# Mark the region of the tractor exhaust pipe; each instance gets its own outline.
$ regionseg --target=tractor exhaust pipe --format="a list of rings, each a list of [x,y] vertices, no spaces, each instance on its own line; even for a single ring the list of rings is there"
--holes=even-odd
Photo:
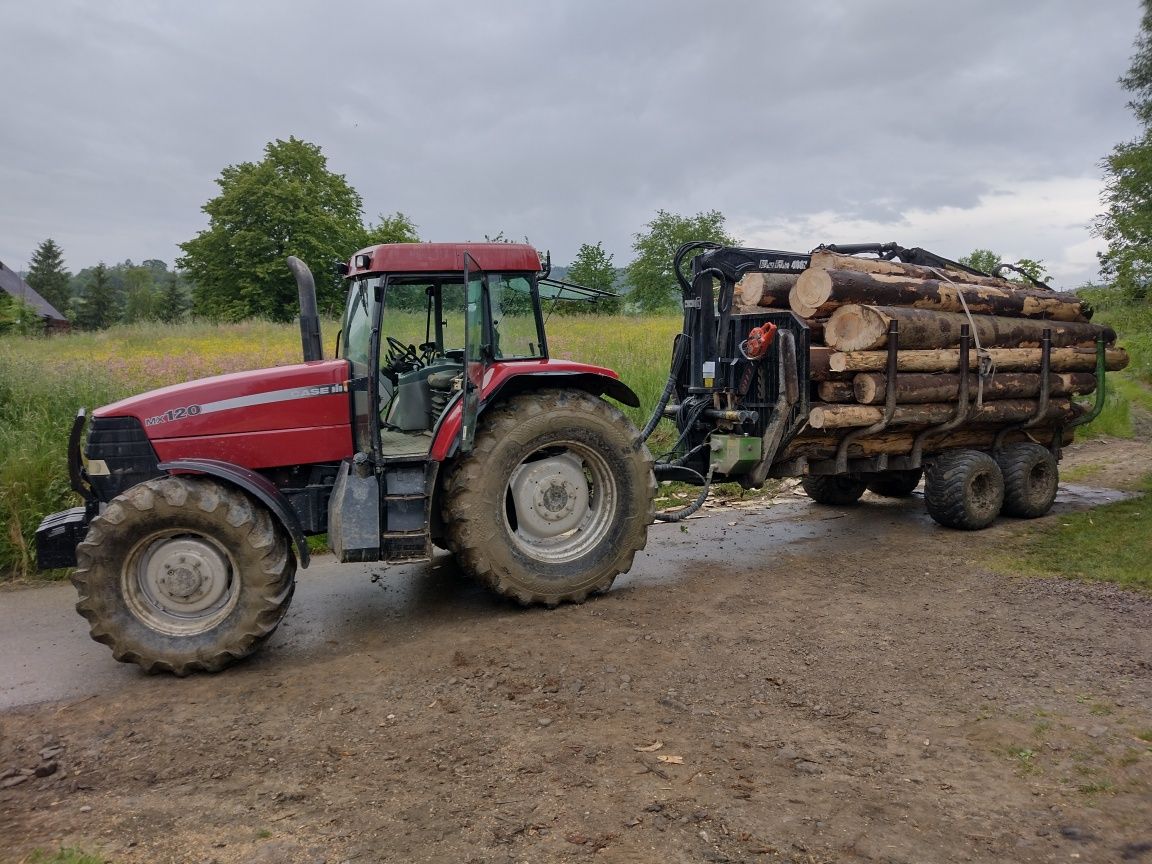
[[[296,280],[300,305],[300,326],[304,362],[323,359],[322,344],[314,278],[308,266],[300,259],[295,256],[289,256],[286,261]]]

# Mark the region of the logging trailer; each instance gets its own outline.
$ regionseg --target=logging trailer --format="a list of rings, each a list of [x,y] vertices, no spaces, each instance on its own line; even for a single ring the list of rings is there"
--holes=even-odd
[[[1048,510],[1056,488],[1056,461],[1069,430],[1099,410],[1104,390],[1104,337],[1091,355],[1097,374],[1096,409],[1052,408],[1050,331],[1038,347],[1038,382],[1028,415],[985,423],[973,394],[987,374],[977,363],[967,323],[954,350],[955,400],[911,422],[900,412],[902,352],[898,320],[885,330],[882,405],[869,407],[864,425],[813,430],[819,387],[841,373],[828,373],[826,351],[812,349],[812,334],[828,325],[784,309],[735,310],[736,286],[748,274],[798,275],[811,268],[814,255],[691,243],[678,250],[673,266],[683,295],[684,327],[674,341],[668,384],[640,433],[608,399],[637,408],[638,396],[610,369],[550,358],[542,300],[596,297],[598,293],[550,278],[535,249],[521,244],[386,244],[360,250],[341,268],[349,288],[335,359],[323,359],[312,275],[299,259],[289,259],[300,292],[303,363],[215,377],[148,392],[75,417],[68,452],[70,480],[84,505],[45,518],[36,535],[40,568],[73,567],[79,611],[118,660],[179,675],[221,669],[253,652],[278,626],[292,597],[296,568],[309,566],[308,535],[325,534],[337,560],[390,563],[429,560],[436,545],[453,551],[464,571],[520,603],[554,605],[606,590],[645,544],[651,521],[683,519],[702,504],[713,481],[760,487],[770,477],[801,476],[807,494],[824,505],[854,503],[867,487],[882,495],[908,495],[927,467],[926,501],[936,520],[958,528],[983,528],[1000,512],[1030,517]],[[684,481],[703,488],[695,502],[676,513],[653,513],[656,480]],[[922,251],[876,246],[825,250],[936,268],[959,267]],[[653,461],[645,443],[662,418],[674,421],[678,437],[668,456]]]

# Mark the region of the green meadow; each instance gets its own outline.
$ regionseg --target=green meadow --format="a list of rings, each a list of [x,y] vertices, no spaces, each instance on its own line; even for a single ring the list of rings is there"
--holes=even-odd
[[[302,356],[297,326],[251,321],[238,324],[216,325],[202,322],[168,326],[155,323],[117,326],[104,331],[43,338],[8,336],[0,339],[0,580],[35,576],[34,534],[44,515],[81,503],[70,489],[67,474],[67,439],[78,408],[94,408],[150,389],[217,374],[294,363]],[[639,394],[642,409],[626,409],[636,426],[643,426],[666,381],[673,335],[681,328],[679,315],[644,318],[621,316],[553,316],[548,323],[550,353],[556,359],[572,359],[612,368]],[[324,326],[326,356],[332,356],[338,324],[328,320]]]

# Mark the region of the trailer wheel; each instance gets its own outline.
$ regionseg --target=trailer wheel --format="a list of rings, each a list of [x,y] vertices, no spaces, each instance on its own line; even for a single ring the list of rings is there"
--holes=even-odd
[[[1057,461],[1048,449],[1036,443],[1020,443],[1005,447],[995,456],[1004,478],[1004,499],[1001,512],[1008,516],[1031,519],[1042,516],[1049,511],[1055,499],[1059,478]]]
[[[925,483],[925,500],[929,514],[942,526],[963,530],[978,530],[988,527],[1000,512],[1004,496],[1004,479],[994,459],[985,453],[974,450],[956,450],[943,453],[934,460],[927,472]]]
[[[141,483],[115,498],[92,522],[84,541],[77,547],[78,568],[71,577],[79,592],[77,611],[90,621],[92,638],[110,646],[117,661],[136,663],[149,672],[166,671],[181,677],[195,671],[216,672],[253,652],[277,628],[293,595],[296,563],[285,536],[267,510],[237,490],[203,477],[169,476]]]
[[[867,486],[866,481],[844,476],[830,475],[805,476],[800,483],[807,496],[817,503],[829,506],[845,506],[857,503]]]
[[[922,469],[895,470],[889,471],[875,477],[868,481],[867,489],[872,492],[883,497],[898,498],[909,497],[919,484],[923,474]]]
[[[636,429],[619,410],[584,391],[543,390],[521,395],[486,411],[479,426],[473,450],[456,464],[446,479],[443,514],[449,546],[466,572],[525,605],[583,601],[590,593],[607,591],[618,574],[628,571],[636,552],[644,547],[654,512],[655,481],[647,448],[639,444]]]

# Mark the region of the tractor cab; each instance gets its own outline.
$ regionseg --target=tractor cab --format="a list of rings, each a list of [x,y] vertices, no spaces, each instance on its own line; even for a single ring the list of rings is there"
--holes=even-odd
[[[354,255],[347,269],[348,295],[337,355],[349,363],[354,460],[342,464],[329,504],[329,541],[341,560],[407,561],[427,558],[442,530],[435,499],[441,465],[472,453],[482,410],[498,398],[561,380],[597,392],[615,392],[621,385],[608,370],[549,360],[540,296],[578,296],[582,289],[546,279],[537,250],[525,244],[387,244],[368,248]],[[381,503],[378,521],[357,502],[377,497]]]
[[[354,255],[348,274],[349,288],[338,354],[352,365],[355,450],[387,459],[427,456],[450,407],[458,398],[462,401],[458,436],[451,447],[469,450],[475,433],[475,421],[488,370],[496,363],[547,360],[547,347],[539,301],[540,258],[533,248],[517,244],[391,244],[368,249]]]

